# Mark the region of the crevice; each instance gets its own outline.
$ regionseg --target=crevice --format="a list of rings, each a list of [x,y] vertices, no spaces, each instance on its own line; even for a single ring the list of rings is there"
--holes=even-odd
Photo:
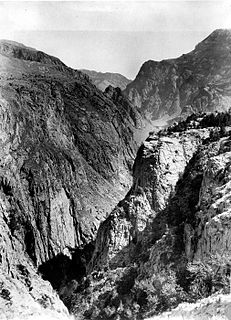
[[[41,274],[43,279],[49,281],[54,289],[60,294],[60,297],[66,304],[65,298],[67,297],[61,295],[62,289],[67,288],[71,283],[75,282],[80,283],[82,279],[86,276],[86,268],[92,256],[95,247],[93,242],[87,244],[82,248],[71,249],[70,247],[68,250],[68,254],[61,253],[57,255],[48,261],[43,263],[39,266],[38,270]]]
[[[8,196],[13,196],[13,190],[12,186],[11,186],[9,181],[4,177],[1,177],[0,186],[0,187],[5,195]]]
[[[29,223],[26,223],[25,228],[26,232],[25,230],[24,242],[26,247],[26,251],[34,263],[36,264],[35,243],[35,239],[32,227],[31,226]]]

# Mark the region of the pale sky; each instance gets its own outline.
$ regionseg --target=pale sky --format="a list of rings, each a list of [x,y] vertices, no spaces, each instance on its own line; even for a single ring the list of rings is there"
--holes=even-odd
[[[7,39],[14,40],[56,56],[69,66],[78,69],[83,68],[106,72],[118,72],[130,78],[134,78],[143,62],[150,59],[155,60],[177,57],[192,50],[198,42],[202,40],[217,28],[231,28],[231,1],[170,1],[150,1],[111,1],[106,1],[30,1],[26,2],[0,1],[0,39]]]

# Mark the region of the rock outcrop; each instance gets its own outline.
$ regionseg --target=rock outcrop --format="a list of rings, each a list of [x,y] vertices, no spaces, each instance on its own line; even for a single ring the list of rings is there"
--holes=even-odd
[[[216,252],[229,258],[230,242],[229,220],[230,202],[229,195],[230,165],[230,134],[218,127],[209,126],[212,118],[215,122],[224,117],[221,113],[216,119],[212,116],[198,117],[192,124],[192,120],[188,121],[188,127],[183,130],[181,125],[176,125],[157,134],[150,135],[138,151],[133,172],[133,186],[123,201],[118,204],[106,220],[100,225],[92,258],[88,265],[88,276],[77,287],[75,291],[70,291],[65,303],[74,314],[82,314],[83,318],[140,319],[173,307],[184,301],[194,301],[199,297],[206,296],[228,285],[225,273],[229,267],[229,260],[222,261],[221,273],[217,273],[217,263],[212,263]]]
[[[230,137],[224,137],[210,152],[209,157],[207,160],[203,176],[202,185],[200,191],[200,196],[198,206],[196,225],[193,231],[193,234],[187,233],[191,240],[192,241],[197,239],[195,253],[193,254],[190,249],[189,252],[195,260],[203,261],[207,262],[207,259],[217,259],[217,265],[221,267],[229,264],[230,259],[231,237],[230,231],[231,203],[231,141]]]
[[[51,273],[56,281],[56,289],[64,279],[58,277],[57,268],[65,269],[65,264],[72,263],[75,252],[94,240],[99,224],[109,213],[118,201],[124,197],[132,183],[131,170],[137,148],[137,144],[133,137],[137,129],[136,122],[140,117],[130,103],[120,105],[118,93],[115,104],[110,98],[95,87],[83,73],[67,67],[58,59],[17,43],[4,40],[0,42],[0,164],[1,239],[0,258],[0,268],[6,280],[0,289],[13,296],[15,291],[21,290],[32,300],[39,300],[42,295],[47,296],[48,305],[56,303],[57,297],[52,298],[51,287],[42,281],[36,274],[37,267],[47,279]],[[74,271],[77,278],[84,274],[84,264]],[[25,284],[17,285],[21,281],[20,271],[23,275]],[[61,262],[61,268],[57,262]]]
[[[201,112],[222,111],[227,110],[230,106],[231,99],[230,88],[230,80],[231,70],[230,66],[231,56],[230,52],[231,42],[231,30],[215,30],[215,31],[204,40],[197,45],[194,50],[175,59],[171,59],[160,61],[149,60],[143,64],[134,81],[129,84],[125,90],[125,93],[138,108],[140,108],[142,114],[149,119],[156,119],[164,117],[171,118],[180,116],[184,117],[194,112],[203,111]]]
[[[124,76],[118,73],[112,73],[108,72],[102,73],[104,72],[98,72],[93,70],[89,70],[83,69],[81,71],[89,76],[89,77],[93,83],[94,83],[97,88],[103,91],[109,86],[116,87],[114,88],[118,87],[122,90],[124,90],[126,87],[131,81],[132,80],[128,79]]]
[[[150,136],[148,140],[144,142],[139,151],[135,162],[133,175],[134,179],[133,186],[128,195],[112,212],[106,220],[101,225],[98,232],[95,249],[90,265],[93,271],[96,266],[109,265],[110,268],[126,266],[132,261],[132,250],[136,256],[137,247],[145,247],[146,242],[152,237],[158,237],[158,234],[153,234],[152,225],[154,219],[165,210],[170,198],[174,194],[177,183],[180,177],[184,172],[186,166],[201,143],[203,139],[208,138],[210,132],[206,129],[196,130],[192,129],[185,133],[176,133],[169,136]],[[157,232],[161,232],[161,228],[166,226],[164,221]]]

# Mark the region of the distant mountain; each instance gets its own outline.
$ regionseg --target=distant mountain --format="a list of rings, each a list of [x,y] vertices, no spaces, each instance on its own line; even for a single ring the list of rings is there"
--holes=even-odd
[[[184,54],[178,58],[159,61],[150,60],[144,63],[134,81],[129,84],[124,92],[148,119],[156,119],[164,117],[174,117],[178,116],[182,113],[187,114],[199,111],[205,112],[217,110],[220,111],[227,110],[231,104],[231,30],[216,30],[204,40],[197,45],[194,50],[187,54]]]
[[[92,70],[88,70],[82,69],[81,71],[87,74],[95,85],[101,90],[103,91],[110,85],[114,87],[118,87],[122,90],[124,90],[126,87],[131,81],[131,80],[126,78],[126,77],[118,73],[113,73],[105,72],[107,73],[97,72]]]

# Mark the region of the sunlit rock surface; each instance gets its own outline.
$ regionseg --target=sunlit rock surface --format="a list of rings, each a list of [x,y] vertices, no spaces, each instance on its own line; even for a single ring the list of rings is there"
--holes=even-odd
[[[124,266],[130,261],[129,257],[132,253],[133,246],[136,254],[137,245],[144,246],[145,242],[145,238],[149,238],[152,233],[150,225],[159,212],[162,212],[166,207],[170,197],[174,193],[176,185],[186,166],[203,139],[209,137],[209,131],[205,129],[193,130],[180,134],[176,133],[171,136],[167,137],[150,136],[148,140],[144,142],[139,151],[135,162],[134,171],[134,181],[133,186],[125,200],[120,203],[100,226],[97,237],[95,251],[91,263],[93,268],[94,264],[101,266],[108,263],[110,267]]]
[[[215,295],[215,296],[207,298],[201,300],[196,303],[184,303],[180,304],[177,308],[169,312],[166,312],[158,316],[155,316],[144,320],[169,320],[167,319],[176,320],[180,320],[184,319],[191,320],[207,320],[211,319],[218,320],[231,320],[231,297],[228,295]]]
[[[222,113],[215,121],[213,116],[199,117],[195,121],[189,120],[187,124],[174,126],[157,134],[151,134],[138,151],[133,171],[133,185],[126,197],[115,208],[106,220],[100,225],[92,258],[88,266],[88,276],[81,281],[74,290],[69,291],[68,299],[64,301],[73,314],[80,315],[85,319],[89,318],[94,319],[142,319],[175,307],[182,301],[195,301],[196,297],[206,297],[222,289],[225,285],[228,261],[221,261],[220,257],[229,258],[230,244],[229,212],[230,208],[229,190],[230,170],[230,134],[220,127],[210,126],[223,117]],[[207,320],[212,312],[220,319],[227,319],[226,312],[229,308],[228,299],[222,297],[212,298],[201,304],[183,307],[182,315],[190,318],[190,312],[193,308],[191,319],[201,317]],[[174,311],[168,316],[177,319],[182,314]],[[212,280],[220,267],[219,277]],[[217,253],[219,253],[217,264],[213,265]],[[229,282],[226,282],[226,292],[229,291]],[[195,285],[195,274],[199,280]],[[228,120],[230,123],[230,114],[226,114]],[[221,313],[215,310],[220,307]],[[206,288],[206,281],[210,284]]]
[[[199,238],[196,248],[194,259],[206,260],[206,258],[218,254],[222,256],[227,256],[228,260],[230,258],[229,254],[231,246],[230,220],[231,216],[231,138],[224,138],[219,141],[216,154],[212,154],[210,158],[208,159],[206,168],[204,172],[199,201],[198,206],[200,210],[197,213],[198,225],[195,231],[194,238]]]

